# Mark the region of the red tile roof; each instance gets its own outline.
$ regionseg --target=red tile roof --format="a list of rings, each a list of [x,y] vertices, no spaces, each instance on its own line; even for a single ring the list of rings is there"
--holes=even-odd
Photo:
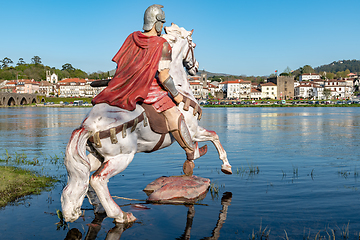
[[[271,82],[266,83],[260,85],[262,86],[277,86],[277,85]]]
[[[75,78],[67,78],[65,79],[64,79],[58,82],[59,83],[66,83],[75,82],[79,82],[86,83],[86,80],[85,79]]]

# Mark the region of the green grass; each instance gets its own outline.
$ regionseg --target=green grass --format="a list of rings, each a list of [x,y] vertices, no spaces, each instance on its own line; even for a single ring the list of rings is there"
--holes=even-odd
[[[50,177],[36,175],[35,173],[30,171],[11,166],[0,166],[0,207],[4,207],[10,202],[15,201],[20,198],[30,194],[39,194],[43,190],[52,186],[57,181]]]
[[[58,104],[62,101],[63,102],[69,102],[67,103],[73,102],[79,100],[83,100],[85,102],[91,103],[92,98],[68,98],[52,97],[45,97],[45,101],[48,102],[53,102],[54,104]]]

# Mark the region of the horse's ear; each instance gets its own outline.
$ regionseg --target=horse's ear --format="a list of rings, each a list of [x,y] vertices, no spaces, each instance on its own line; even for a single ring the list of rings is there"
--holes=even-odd
[[[193,29],[189,32],[191,32],[190,35],[191,37],[194,31],[194,29]]]

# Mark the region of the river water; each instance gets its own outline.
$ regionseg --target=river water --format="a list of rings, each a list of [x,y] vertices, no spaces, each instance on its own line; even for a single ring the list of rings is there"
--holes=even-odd
[[[141,199],[146,199],[146,194],[142,190],[148,183],[161,176],[177,175],[181,173],[185,156],[182,149],[176,143],[168,148],[150,154],[138,153],[127,169],[109,181],[109,187],[111,195],[141,200],[133,201],[118,199],[114,200],[126,211],[133,212],[138,219],[131,227],[125,230],[115,226],[111,219],[105,218],[99,227],[93,223],[95,217],[90,205],[85,198],[83,207],[85,214],[74,223],[70,223],[68,227],[58,228],[56,224],[59,220],[55,213],[57,209],[61,209],[60,200],[61,191],[66,181],[66,171],[62,164],[64,152],[72,130],[79,125],[89,108],[42,108],[0,108],[0,158],[4,158],[7,153],[11,155],[22,154],[28,159],[38,159],[40,166],[22,166],[42,173],[58,177],[62,180],[51,190],[29,197],[0,209],[0,225],[1,239],[65,239],[70,229],[81,234],[81,239],[187,239],[246,239],[268,235],[270,239],[319,239],[319,236],[354,239],[359,239],[360,227],[359,182],[360,164],[359,160],[360,132],[360,109],[351,107],[343,108],[301,108],[204,108],[201,123],[203,127],[217,132],[233,167],[233,175],[224,175],[220,170],[221,164],[215,148],[208,142],[208,153],[195,162],[194,174],[211,180],[218,193],[209,194],[196,206],[147,204]],[[130,203],[143,204],[147,209],[134,208]]]

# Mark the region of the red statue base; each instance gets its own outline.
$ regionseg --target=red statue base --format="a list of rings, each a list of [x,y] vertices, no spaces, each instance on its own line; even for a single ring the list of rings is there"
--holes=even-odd
[[[148,201],[152,202],[167,203],[193,203],[204,198],[210,185],[210,179],[194,176],[184,176],[161,177],[148,184],[143,191],[147,193],[148,197]]]

